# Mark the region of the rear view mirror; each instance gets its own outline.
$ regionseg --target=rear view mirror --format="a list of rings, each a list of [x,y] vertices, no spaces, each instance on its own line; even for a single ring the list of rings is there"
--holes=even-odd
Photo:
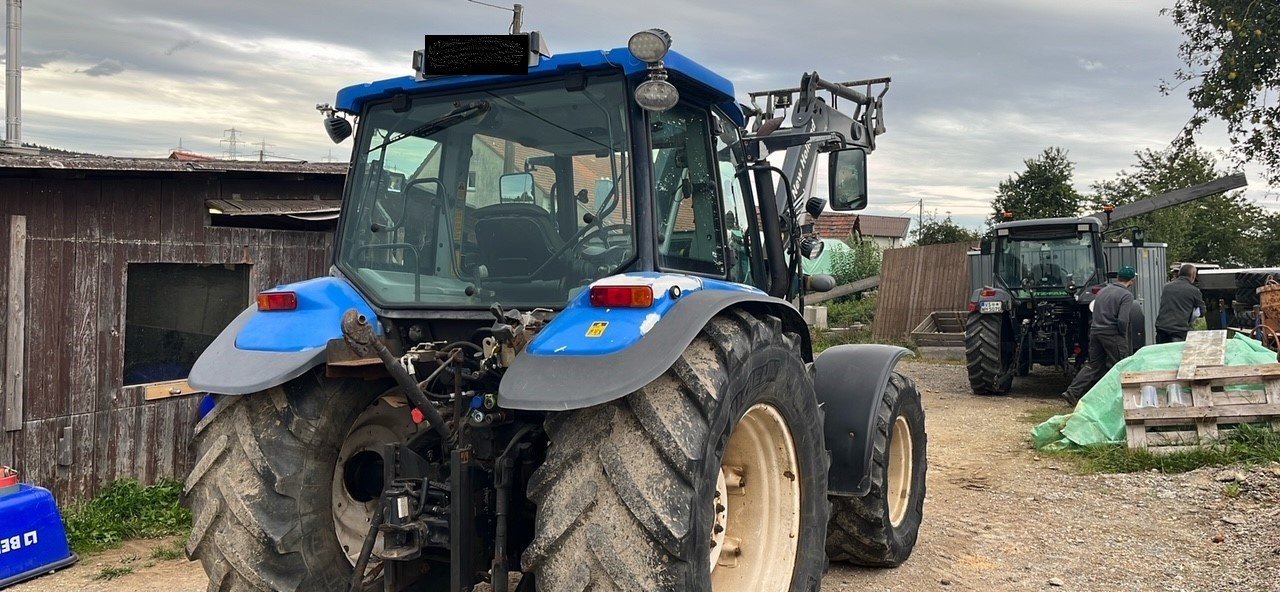
[[[868,201],[866,171],[866,152],[859,148],[852,148],[832,152],[828,155],[829,165],[829,182],[830,204],[833,210],[840,211],[860,210],[866,208]]]
[[[532,173],[513,173],[502,175],[499,180],[500,198],[501,203],[533,203],[534,179]]]

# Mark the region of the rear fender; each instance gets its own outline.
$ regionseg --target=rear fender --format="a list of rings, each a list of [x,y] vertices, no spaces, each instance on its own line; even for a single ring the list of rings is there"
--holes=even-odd
[[[597,308],[590,305],[589,290],[583,290],[517,357],[505,374],[499,388],[499,404],[505,408],[521,410],[561,411],[585,408],[616,400],[645,386],[666,372],[713,317],[732,306],[781,317],[785,330],[802,335],[802,357],[811,360],[809,334],[801,314],[784,301],[747,286],[686,275],[646,272],[611,276],[592,285],[650,285],[654,291],[654,306],[647,308]]]
[[[984,287],[973,291],[969,300],[969,308],[970,312],[981,312],[981,306],[983,302],[990,302],[997,301],[1002,303],[999,313],[1005,313],[1010,312],[1013,308],[1013,299],[1012,295],[1008,290],[1001,288]],[[984,292],[990,294],[984,296]]]
[[[831,495],[864,496],[870,489],[869,468],[874,444],[876,412],[897,361],[912,352],[904,348],[894,346],[867,344],[836,346],[823,351],[814,362],[812,369],[816,395],[824,411],[824,428],[826,445],[831,455],[828,490]]]
[[[257,392],[286,382],[324,363],[328,340],[342,338],[340,322],[346,310],[354,308],[370,319],[378,318],[373,309],[346,280],[335,277],[324,277],[280,286],[270,291],[293,291],[299,296],[296,310],[260,312],[255,304],[242,312],[231,324],[227,326],[197,360],[188,377],[188,384],[194,389],[217,394],[240,395]],[[374,323],[375,332],[381,333],[380,323]]]

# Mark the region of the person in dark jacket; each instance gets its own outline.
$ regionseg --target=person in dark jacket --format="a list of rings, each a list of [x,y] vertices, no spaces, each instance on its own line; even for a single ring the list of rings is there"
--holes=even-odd
[[[1192,264],[1185,264],[1180,267],[1178,277],[1165,285],[1162,291],[1159,310],[1155,323],[1157,344],[1184,341],[1194,318],[1203,315],[1205,308],[1203,297],[1199,289],[1194,285],[1197,275],[1197,268]]]
[[[1133,296],[1130,290],[1136,276],[1134,269],[1126,265],[1118,271],[1116,280],[1105,287],[1098,293],[1092,304],[1092,313],[1089,339],[1088,360],[1062,395],[1072,405],[1077,403],[1081,395],[1089,389],[1119,361],[1131,354],[1127,336],[1130,308],[1133,302]]]

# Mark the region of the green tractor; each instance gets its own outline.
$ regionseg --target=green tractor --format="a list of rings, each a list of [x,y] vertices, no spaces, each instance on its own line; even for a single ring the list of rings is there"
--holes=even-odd
[[[800,88],[764,92],[765,105],[740,106],[731,82],[673,51],[665,31],[636,33],[626,48],[549,56],[540,35],[430,36],[414,57],[415,75],[348,87],[322,112],[331,138],[355,137],[330,276],[269,289],[201,355],[188,380],[217,401],[195,430],[196,462],[184,489],[195,519],[187,553],[204,564],[212,590],[413,590],[465,592],[483,583],[498,592],[519,572],[518,591],[817,592],[828,559],[891,567],[909,558],[922,519],[927,458],[924,414],[916,386],[894,368],[906,350],[881,345],[841,346],[816,354],[793,299],[834,285],[830,277],[801,275],[800,258],[821,254],[811,223],[827,202],[809,194],[819,152],[828,159],[831,207],[848,211],[866,206],[865,162],[881,126],[884,80],[836,84],[806,74]],[[835,97],[858,110],[852,117],[832,109]],[[766,159],[780,150],[788,153],[781,171]]]

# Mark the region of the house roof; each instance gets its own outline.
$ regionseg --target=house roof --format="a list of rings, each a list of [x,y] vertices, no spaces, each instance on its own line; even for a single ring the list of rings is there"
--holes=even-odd
[[[229,172],[253,174],[264,173],[346,175],[347,163],[267,162],[223,160],[199,161],[157,158],[82,157],[57,155],[24,156],[0,155],[0,175],[13,175],[23,171],[39,171],[45,173],[91,171],[114,174],[168,172],[181,173],[199,172],[212,173],[225,173]]]
[[[843,239],[849,237],[852,233],[856,220],[863,236],[870,237],[897,238],[905,240],[911,223],[911,218],[882,216],[836,212],[825,212],[815,220],[815,229],[821,237]]]

